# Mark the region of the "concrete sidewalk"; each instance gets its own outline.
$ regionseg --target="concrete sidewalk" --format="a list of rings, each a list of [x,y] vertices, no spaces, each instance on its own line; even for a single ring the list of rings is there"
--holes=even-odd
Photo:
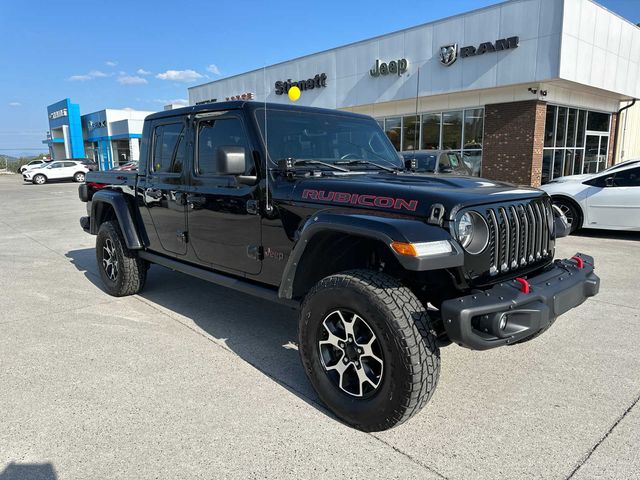
[[[0,176],[0,478],[82,479],[91,478],[506,478],[639,478],[640,464],[640,302],[635,262],[640,256],[640,234],[588,232],[559,241],[558,256],[571,256],[578,250],[593,255],[602,281],[601,294],[560,319],[548,333],[527,344],[485,352],[471,352],[453,345],[442,350],[442,376],[433,400],[419,415],[398,428],[378,434],[363,434],[340,423],[322,406],[301,369],[296,344],[296,312],[155,266],[141,295],[118,299],[108,296],[100,288],[93,249],[95,238],[82,232],[77,219],[85,213],[75,184],[24,185],[17,176]]]

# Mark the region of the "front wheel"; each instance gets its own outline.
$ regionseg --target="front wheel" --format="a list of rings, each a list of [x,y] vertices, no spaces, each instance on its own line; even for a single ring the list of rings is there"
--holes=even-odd
[[[38,174],[33,177],[32,182],[33,183],[38,185],[42,185],[46,183],[46,178],[44,175]]]
[[[100,226],[96,241],[96,255],[99,272],[107,293],[117,297],[136,294],[141,291],[144,285],[148,268],[146,262],[138,257],[136,252],[127,248],[126,244],[117,222],[113,221],[106,221]]]
[[[299,329],[299,346],[302,362],[308,377],[324,403],[339,417],[356,428],[365,431],[377,431],[389,429],[405,421],[418,412],[430,399],[437,385],[440,368],[440,358],[435,335],[425,308],[411,291],[394,278],[382,273],[364,270],[354,270],[326,277],[317,284],[306,297],[302,308]]]
[[[573,233],[580,228],[580,215],[577,209],[573,204],[568,201],[560,199],[553,199],[553,204],[556,205],[565,216],[570,227],[570,233]]]
[[[82,183],[85,181],[85,175],[83,172],[79,172],[75,174],[73,178],[75,182]]]

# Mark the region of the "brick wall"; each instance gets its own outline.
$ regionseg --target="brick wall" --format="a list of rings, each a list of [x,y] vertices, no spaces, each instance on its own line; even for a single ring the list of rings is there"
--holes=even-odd
[[[482,176],[490,179],[507,181],[521,185],[540,186],[541,177],[546,103],[533,100],[487,105],[485,107],[485,117],[482,172]]]

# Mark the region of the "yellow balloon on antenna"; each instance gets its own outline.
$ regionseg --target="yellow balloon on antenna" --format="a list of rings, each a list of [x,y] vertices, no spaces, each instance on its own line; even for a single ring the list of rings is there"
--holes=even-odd
[[[300,98],[301,94],[299,87],[295,86],[291,86],[288,92],[288,96],[290,100],[294,102],[298,100]]]

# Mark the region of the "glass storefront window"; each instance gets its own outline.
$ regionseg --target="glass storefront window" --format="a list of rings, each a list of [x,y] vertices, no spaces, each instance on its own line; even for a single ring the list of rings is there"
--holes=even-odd
[[[444,112],[442,115],[442,148],[449,150],[458,150],[462,148],[462,111],[455,111],[451,112]]]
[[[547,107],[545,124],[545,128],[544,147],[554,147],[555,118],[557,107],[549,105]]]
[[[551,166],[553,155],[553,149],[546,149],[543,151],[542,168],[542,176],[541,181],[543,184],[548,183],[551,179]]]
[[[419,129],[420,121],[419,116],[413,115],[403,117],[402,134],[402,150],[419,150],[420,135]]]
[[[567,132],[567,136],[566,143],[567,147],[574,147],[576,139],[576,131],[577,109],[569,109],[568,115]]]
[[[558,107],[558,110],[556,126],[556,136],[555,147],[565,147],[566,135],[567,107]]]
[[[465,110],[464,115],[464,149],[482,149],[483,133],[483,128],[484,110],[480,108],[478,109],[473,109]]]
[[[609,133],[609,121],[610,115],[605,113],[596,112],[588,111],[587,126],[587,130],[594,131],[605,132]]]
[[[610,114],[552,105],[547,105],[542,170],[542,183],[546,183],[551,180],[560,176],[585,173],[595,173],[606,167],[609,145],[609,132]]]
[[[479,176],[481,172],[484,120],[484,108],[471,108],[473,109],[433,113],[424,113],[420,115],[409,115],[402,117],[393,117],[377,120],[384,128],[385,132],[397,150],[453,150],[458,152],[467,166],[472,170],[473,174]]]
[[[421,149],[439,149],[440,145],[440,136],[441,118],[440,114],[422,114],[422,136]]]
[[[385,132],[387,136],[396,149],[396,150],[401,151],[401,127],[402,121],[401,117],[394,117],[390,118],[385,118]]]
[[[586,110],[580,110],[578,116],[577,135],[577,139],[576,146],[584,148],[585,137],[586,115]]]

